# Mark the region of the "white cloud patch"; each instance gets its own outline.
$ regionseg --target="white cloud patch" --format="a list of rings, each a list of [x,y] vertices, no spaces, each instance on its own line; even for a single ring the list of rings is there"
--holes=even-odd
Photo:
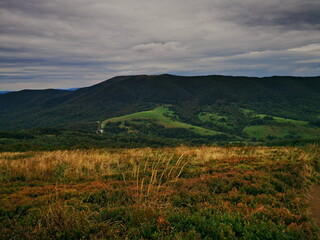
[[[180,51],[179,52],[183,50],[183,48],[179,42],[163,42],[165,43],[157,42],[150,42],[152,43],[140,44],[136,45],[131,48],[134,51],[141,53],[151,52],[152,53],[171,53],[172,51],[176,52]]]
[[[295,48],[289,49],[288,50],[290,51],[305,52],[320,53],[320,43],[318,44],[311,44]]]
[[[24,1],[2,0],[0,4],[0,90],[17,90],[21,88],[39,88],[54,87],[58,88],[87,86],[118,75],[131,74],[156,74],[167,73],[187,75],[206,74],[245,75],[255,76],[278,75],[320,75],[319,67],[320,25],[320,2],[316,0],[271,0],[267,1],[251,0],[234,1],[230,0],[164,0],[160,1],[152,0],[34,0]]]

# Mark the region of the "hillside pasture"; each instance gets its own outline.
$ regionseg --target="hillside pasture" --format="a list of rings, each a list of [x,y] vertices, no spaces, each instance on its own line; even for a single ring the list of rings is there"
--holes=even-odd
[[[152,110],[140,112],[135,113],[114,118],[108,119],[102,122],[102,126],[104,126],[109,122],[121,122],[135,120],[139,119],[140,120],[154,120],[159,124],[165,127],[170,128],[180,128],[187,129],[197,134],[202,135],[215,135],[220,134],[219,132],[201,127],[192,125],[187,123],[181,122],[176,114],[166,106],[162,106],[156,108]]]

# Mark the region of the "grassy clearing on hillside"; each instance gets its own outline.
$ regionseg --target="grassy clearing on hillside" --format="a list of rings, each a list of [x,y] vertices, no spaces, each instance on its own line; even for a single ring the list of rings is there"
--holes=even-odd
[[[264,140],[268,138],[269,137],[273,137],[285,139],[286,138],[295,138],[310,139],[319,138],[320,136],[320,128],[304,126],[305,125],[282,125],[278,126],[272,125],[258,125],[254,126],[249,126],[247,127],[242,131],[252,138],[254,138],[253,137],[259,140]]]
[[[156,120],[157,123],[166,127],[171,128],[183,128],[188,129],[198,134],[203,135],[215,135],[219,134],[219,132],[207,129],[189,124],[179,121],[178,117],[174,112],[170,110],[165,106],[161,106],[149,111],[147,111],[139,112],[119,117],[108,119],[102,122],[102,126],[105,126],[106,123],[111,122],[117,122],[128,121],[136,119],[145,119]]]
[[[265,140],[269,138],[288,139],[300,138],[303,139],[312,139],[320,137],[320,128],[314,127],[309,126],[307,121],[302,121],[272,116],[271,115],[259,114],[252,110],[248,109],[242,109],[243,113],[248,117],[252,119],[260,119],[265,121],[267,123],[263,123],[250,125],[251,122],[249,122],[249,125],[243,129],[243,132],[249,136],[250,138],[254,138],[258,140]]]
[[[228,117],[226,116],[220,115],[216,113],[204,112],[202,112],[198,114],[198,116],[199,120],[205,123],[212,123],[216,125],[220,126],[227,129],[232,129],[232,127],[228,125]]]
[[[46,152],[0,153],[0,229],[0,239],[320,239],[319,230],[313,223],[307,210],[307,194],[309,186],[319,182],[320,162],[320,150],[318,146],[309,146],[302,148],[261,147],[211,147],[191,148],[185,147],[154,149],[82,150]]]
[[[262,119],[268,117],[272,118],[274,122],[279,123],[286,123],[296,125],[307,125],[308,123],[307,121],[303,121],[291,119],[284,118],[268,115],[263,114],[259,114],[252,110],[248,109],[242,109],[243,113],[248,116],[252,117],[256,117]]]
[[[198,114],[198,118],[202,121],[205,122],[218,121],[223,119],[227,119],[227,117],[226,116],[222,116],[216,113],[204,112],[202,112]]]

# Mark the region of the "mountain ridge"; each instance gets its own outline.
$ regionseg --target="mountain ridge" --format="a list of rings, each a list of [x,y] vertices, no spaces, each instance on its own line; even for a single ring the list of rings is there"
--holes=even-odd
[[[239,135],[243,134],[243,130],[250,120],[241,109],[245,108],[253,110],[258,114],[262,114],[298,120],[314,122],[318,121],[317,117],[320,113],[320,77],[295,77],[285,76],[263,77],[238,77],[218,75],[194,76],[182,76],[166,74],[159,75],[140,75],[118,76],[89,87],[80,88],[73,91],[48,89],[50,90],[24,90],[0,95],[0,129],[4,130],[40,127],[61,127],[82,122],[89,122],[102,121],[106,119],[153,109],[165,104],[169,104],[174,112],[178,115],[183,122],[201,127],[205,127],[215,131],[229,131],[227,127],[217,121],[205,122],[199,120],[199,114],[206,113],[215,114],[221,119],[225,118],[228,124],[233,126],[231,130]]]

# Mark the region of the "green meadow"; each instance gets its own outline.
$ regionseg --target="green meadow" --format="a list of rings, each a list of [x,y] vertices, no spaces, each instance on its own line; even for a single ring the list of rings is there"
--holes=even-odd
[[[172,111],[166,106],[161,106],[149,111],[144,111],[135,113],[114,118],[108,119],[102,122],[102,126],[104,126],[109,122],[119,122],[130,121],[139,119],[140,120],[152,120],[156,121],[156,123],[166,127],[169,128],[181,128],[190,130],[195,133],[201,135],[214,135],[219,134],[219,132],[201,127],[192,125],[190,124],[179,121],[179,117]]]
[[[242,109],[243,111],[248,117],[267,121],[267,124],[252,125],[248,124],[242,131],[250,137],[259,140],[263,140],[275,138],[280,139],[288,139],[292,138],[301,139],[315,139],[320,137],[320,128],[309,125],[307,121],[303,121],[285,118],[256,113],[249,109]]]

